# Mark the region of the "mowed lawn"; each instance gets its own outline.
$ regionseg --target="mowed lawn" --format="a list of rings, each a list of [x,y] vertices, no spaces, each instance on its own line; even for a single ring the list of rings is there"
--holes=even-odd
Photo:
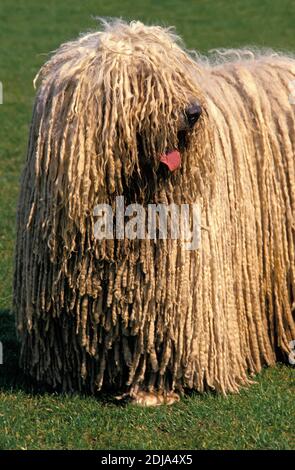
[[[32,79],[49,53],[61,43],[77,36],[81,32],[96,28],[96,16],[115,16],[164,25],[175,25],[189,47],[205,52],[216,47],[233,47],[250,45],[291,51],[295,51],[295,0],[171,0],[151,0],[134,2],[130,0],[46,0],[0,0],[0,80],[3,85],[4,102],[0,107],[0,337],[4,347],[4,365],[0,365],[0,449],[242,449],[294,449],[295,383],[295,369],[281,364],[272,369],[266,369],[255,379],[256,383],[239,394],[225,397],[208,394],[203,395],[193,394],[171,408],[143,409],[130,406],[118,406],[108,397],[67,397],[32,391],[17,368],[18,350],[14,332],[14,322],[11,311],[12,295],[13,252],[15,237],[15,216],[20,174],[25,156],[29,123],[34,95]]]

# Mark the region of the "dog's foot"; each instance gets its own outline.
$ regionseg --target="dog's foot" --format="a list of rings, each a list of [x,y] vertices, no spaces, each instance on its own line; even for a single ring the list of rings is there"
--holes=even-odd
[[[151,392],[139,391],[131,397],[132,399],[131,403],[135,405],[144,406],[157,406],[165,404],[167,405],[171,405],[179,401],[180,399],[179,395],[174,392],[163,393],[157,392]]]
[[[115,397],[119,400],[121,400],[127,397],[127,395],[130,400],[132,405],[147,407],[151,407],[163,405],[171,405],[179,401],[180,399],[179,395],[174,392],[169,392],[165,393],[161,392],[154,392],[138,391],[136,392],[130,392],[129,394],[125,394],[119,397]]]

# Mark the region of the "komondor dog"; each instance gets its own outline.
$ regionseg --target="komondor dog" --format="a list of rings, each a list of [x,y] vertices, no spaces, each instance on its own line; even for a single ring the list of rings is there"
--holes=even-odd
[[[37,79],[39,86],[32,119],[27,159],[23,176],[19,206],[14,289],[14,299],[21,346],[21,364],[31,377],[58,390],[115,390],[141,404],[173,403],[184,390],[232,392],[249,383],[262,366],[274,364],[277,358],[287,360],[295,334],[295,119],[292,89],[295,78],[295,59],[271,52],[257,53],[246,50],[219,51],[210,59],[185,50],[179,38],[170,30],[135,22],[116,21],[103,24],[102,31],[84,35],[75,41],[63,44],[40,70]],[[153,237],[144,232],[149,222],[143,221],[138,237],[139,217],[130,233],[131,211],[121,214],[123,207],[166,208],[167,221],[172,222],[172,208],[200,208],[187,213],[177,237],[177,218],[165,233],[159,228],[161,210],[155,212]],[[189,244],[183,228],[185,224],[193,236],[193,226],[199,226],[198,243]],[[113,212],[113,225],[104,215]]]

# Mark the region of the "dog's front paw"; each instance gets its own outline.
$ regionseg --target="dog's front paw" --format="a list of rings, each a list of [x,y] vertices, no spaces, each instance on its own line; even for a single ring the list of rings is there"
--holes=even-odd
[[[132,391],[119,396],[115,396],[116,400],[121,401],[126,400],[133,405],[147,407],[152,407],[162,405],[171,405],[179,401],[181,397],[177,393],[173,392],[150,392],[139,390],[137,391]]]
[[[180,399],[179,395],[174,392],[162,393],[164,392],[153,392],[139,391],[131,394],[131,404],[139,406],[143,406],[148,407],[163,405],[171,405],[179,401]]]

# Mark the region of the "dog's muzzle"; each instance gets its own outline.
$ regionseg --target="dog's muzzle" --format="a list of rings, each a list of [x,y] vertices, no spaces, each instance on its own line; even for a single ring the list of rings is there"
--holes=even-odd
[[[198,120],[202,113],[202,109],[199,103],[194,103],[187,108],[185,113],[186,115],[187,120],[190,127],[193,127],[194,125]]]
[[[160,162],[164,164],[171,172],[175,170],[180,167],[181,163],[181,155],[179,150],[175,149],[160,156]],[[193,127],[198,120],[202,113],[202,109],[199,103],[195,102],[190,105],[185,111],[184,115],[186,121],[185,126],[188,130],[193,128]]]

